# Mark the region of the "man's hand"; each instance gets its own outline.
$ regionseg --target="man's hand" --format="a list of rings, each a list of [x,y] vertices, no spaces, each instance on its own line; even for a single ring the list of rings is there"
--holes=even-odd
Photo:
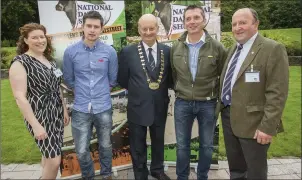
[[[271,143],[272,137],[273,136],[264,133],[259,130],[256,130],[254,137],[254,139],[257,139],[257,141],[259,144],[263,144],[263,145]]]

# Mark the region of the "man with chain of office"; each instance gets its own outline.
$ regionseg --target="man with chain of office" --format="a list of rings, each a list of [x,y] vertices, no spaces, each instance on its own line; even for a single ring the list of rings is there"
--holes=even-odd
[[[149,127],[151,140],[151,164],[150,169],[151,175],[157,179],[170,179],[164,172],[164,168],[163,164],[164,160],[164,134],[167,115],[168,103],[169,105],[168,88],[172,88],[172,83],[170,61],[170,48],[163,44],[157,42],[158,25],[156,17],[151,14],[145,14],[139,19],[138,26],[138,31],[142,40],[137,44],[128,46],[122,49],[119,56],[119,62],[118,81],[120,85],[128,90],[128,96],[127,115],[129,127],[130,149],[132,159],[134,174],[136,180],[143,180],[148,179],[147,156],[147,147],[146,143],[147,127]]]

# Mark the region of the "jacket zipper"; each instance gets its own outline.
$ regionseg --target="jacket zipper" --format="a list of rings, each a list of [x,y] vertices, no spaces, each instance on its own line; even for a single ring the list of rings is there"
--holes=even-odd
[[[200,48],[198,54],[197,68],[195,78],[196,78],[199,72],[199,71],[201,64],[201,56],[200,58],[201,49],[206,43],[205,41],[204,43]],[[192,83],[192,88],[194,87],[194,83],[195,83],[192,79],[191,77]],[[194,97],[193,93],[194,94],[193,88],[192,91],[192,100]]]
[[[192,86],[192,100],[194,98],[193,87],[194,87],[194,83],[190,68],[189,57],[190,54],[188,46],[184,43],[183,43],[187,51],[187,57],[188,63],[185,59],[185,64],[187,64],[189,75],[190,73],[190,78]]]

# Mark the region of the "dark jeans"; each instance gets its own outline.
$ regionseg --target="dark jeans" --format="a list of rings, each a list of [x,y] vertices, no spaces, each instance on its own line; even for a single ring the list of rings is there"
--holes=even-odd
[[[211,100],[207,101],[188,101],[178,98],[177,98],[175,102],[174,119],[175,117],[175,128],[177,144],[177,160],[176,169],[177,179],[182,180],[187,180],[190,172],[190,159],[191,151],[190,147],[192,127],[195,117],[198,121],[199,131],[199,157],[197,171],[197,179],[207,179],[212,159],[213,145],[214,130],[216,125],[215,110],[216,104],[216,99]]]
[[[72,112],[72,118],[71,122],[72,128],[72,135],[74,139],[76,153],[78,158],[83,178],[88,179],[92,179],[95,175],[94,164],[91,157],[89,148],[92,132],[92,128],[94,124],[96,130],[98,141],[99,160],[101,167],[100,174],[104,177],[112,175],[112,146],[111,142],[112,118],[112,111],[110,108],[109,110],[96,114],[88,113],[84,113],[74,110]]]
[[[263,179],[263,180],[267,179],[267,170],[268,172],[267,163],[267,152],[270,144],[264,145],[257,143],[257,140],[254,139],[240,138],[234,135],[231,127],[230,120],[230,106],[228,106],[223,109],[221,113],[224,138],[225,145],[226,151],[229,167],[230,175],[230,179]]]

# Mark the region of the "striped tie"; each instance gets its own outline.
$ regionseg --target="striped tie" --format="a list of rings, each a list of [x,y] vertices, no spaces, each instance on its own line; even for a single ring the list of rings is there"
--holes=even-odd
[[[152,48],[148,48],[149,52],[148,58],[149,56],[149,61],[148,61],[152,70],[153,72],[155,68],[155,62],[154,58],[152,54],[152,50],[154,50]]]
[[[226,75],[223,85],[222,94],[222,101],[225,106],[229,105],[231,102],[231,83],[234,72],[234,71],[236,67],[237,62],[240,55],[241,50],[243,47],[243,45],[239,44],[241,45],[237,46],[237,50],[235,55],[231,63],[227,72]]]

